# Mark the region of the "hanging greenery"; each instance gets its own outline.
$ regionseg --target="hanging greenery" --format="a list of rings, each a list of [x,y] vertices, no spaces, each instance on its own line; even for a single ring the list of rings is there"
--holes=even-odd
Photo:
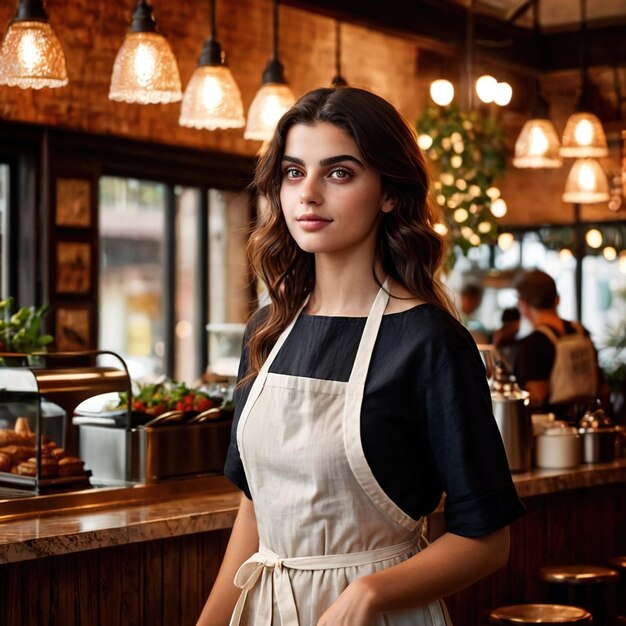
[[[478,111],[462,112],[453,106],[444,107],[434,106],[426,109],[416,122],[420,147],[426,152],[434,167],[434,184],[435,200],[441,208],[449,240],[466,254],[469,249],[484,243],[494,243],[497,238],[497,217],[502,217],[506,211],[506,205],[500,195],[500,190],[493,184],[496,177],[503,174],[506,168],[506,153],[502,128],[493,116],[485,115]]]

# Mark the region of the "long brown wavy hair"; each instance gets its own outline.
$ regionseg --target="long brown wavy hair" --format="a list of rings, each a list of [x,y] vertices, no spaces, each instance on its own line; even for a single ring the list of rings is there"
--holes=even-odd
[[[391,104],[373,93],[355,87],[317,88],[305,94],[281,118],[266,151],[258,162],[254,182],[256,189],[268,200],[267,215],[260,220],[248,243],[248,253],[252,268],[267,287],[271,302],[268,315],[254,331],[249,341],[249,363],[245,381],[257,374],[275,342],[313,289],[315,281],[314,255],[301,250],[289,233],[281,208],[282,161],[288,132],[296,124],[330,123],[342,129],[352,137],[365,161],[380,173],[383,188],[395,201],[394,209],[381,215],[374,265],[423,300],[450,311],[450,303],[437,277],[445,252],[444,240],[432,229],[438,218],[438,212],[429,198],[429,176],[424,157],[417,145],[414,131]]]

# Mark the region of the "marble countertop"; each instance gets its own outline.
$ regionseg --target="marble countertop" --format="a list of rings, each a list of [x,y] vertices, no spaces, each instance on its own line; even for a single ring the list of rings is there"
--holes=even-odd
[[[228,528],[232,527],[241,495],[224,477],[215,477],[204,490],[189,488],[190,482],[174,496],[170,493],[164,498],[152,497],[144,501],[138,499],[103,505],[78,506],[43,514],[23,515],[0,522],[0,564],[10,563],[62,554]],[[612,463],[582,466],[568,470],[540,470],[514,475],[514,482],[522,498],[568,490],[622,482],[626,483],[626,458]]]

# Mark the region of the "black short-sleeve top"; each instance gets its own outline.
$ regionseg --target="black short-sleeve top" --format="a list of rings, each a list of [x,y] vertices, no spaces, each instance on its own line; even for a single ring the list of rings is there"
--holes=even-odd
[[[365,386],[361,417],[361,438],[366,460],[383,490],[404,512],[416,519],[434,511],[445,491],[445,516],[449,532],[470,537],[485,535],[509,524],[524,513],[513,484],[501,438],[494,419],[484,367],[471,334],[448,313],[433,305],[423,304],[403,312],[384,315],[375,345]],[[301,314],[269,370],[275,373],[348,382],[366,319],[355,317],[331,317]],[[250,497],[247,481],[237,447],[236,434],[237,423],[250,389],[250,384],[236,388],[233,431],[224,474]],[[240,367],[240,377],[247,367],[246,341],[251,329],[266,312],[263,308],[248,324]]]

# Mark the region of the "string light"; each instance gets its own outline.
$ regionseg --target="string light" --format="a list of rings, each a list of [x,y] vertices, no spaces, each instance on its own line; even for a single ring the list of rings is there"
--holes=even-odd
[[[585,238],[587,245],[592,248],[596,249],[600,248],[603,242],[603,238],[602,234],[599,230],[594,228],[587,231]]]
[[[439,79],[432,82],[430,86],[430,95],[433,101],[440,106],[446,106],[450,104],[454,97],[454,87],[452,83],[445,79]]]
[[[512,233],[508,232],[502,232],[498,237],[497,242],[499,247],[504,251],[508,251],[513,246],[514,242],[514,237]]]

